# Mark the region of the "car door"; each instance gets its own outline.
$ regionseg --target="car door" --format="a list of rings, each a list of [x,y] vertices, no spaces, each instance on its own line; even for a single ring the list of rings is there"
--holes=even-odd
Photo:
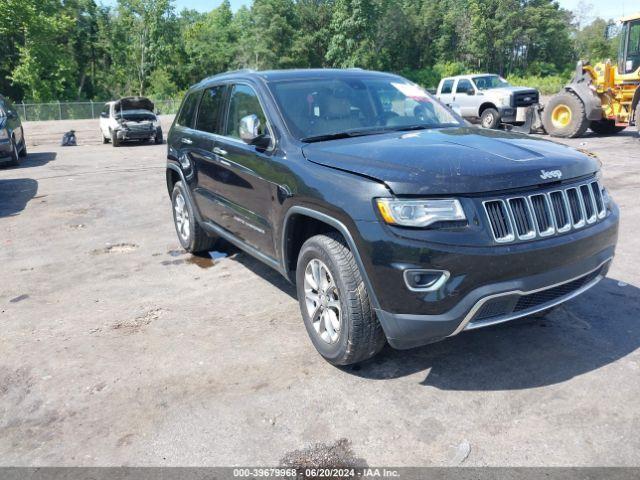
[[[453,93],[454,79],[445,79],[442,84],[442,86],[438,98],[441,102],[450,107],[453,102]]]
[[[189,135],[189,149],[191,161],[194,165],[195,179],[194,197],[200,211],[204,218],[228,230],[234,226],[232,211],[228,207],[228,185],[233,183],[227,162],[217,154],[217,140],[222,133],[222,124],[224,117],[227,85],[221,84],[207,87],[203,91],[198,106],[194,126]]]
[[[213,152],[217,155],[218,165],[214,182],[216,191],[220,193],[226,209],[225,227],[243,241],[271,257],[275,257],[272,222],[270,218],[271,206],[277,187],[266,179],[273,171],[272,148],[262,148],[247,144],[241,140],[239,131],[240,121],[245,116],[256,115],[260,122],[261,133],[269,133],[270,129],[266,115],[257,92],[251,85],[243,83],[229,84],[223,134],[217,138]]]
[[[471,117],[478,116],[478,111],[477,98],[475,95],[475,88],[470,80],[465,78],[460,78],[455,87],[455,91],[453,99],[453,103],[457,105],[460,109],[461,115],[464,117]]]

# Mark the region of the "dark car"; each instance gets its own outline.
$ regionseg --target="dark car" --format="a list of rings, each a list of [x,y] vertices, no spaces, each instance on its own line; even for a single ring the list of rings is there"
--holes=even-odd
[[[111,142],[113,147],[118,147],[122,142],[131,141],[153,141],[157,144],[163,144],[163,135],[159,119],[154,111],[155,106],[152,101],[144,97],[126,97],[105,104],[100,115],[100,132],[103,143]]]
[[[27,156],[27,148],[22,125],[18,113],[10,101],[6,98],[0,95],[0,163],[7,163],[11,165],[19,165],[20,159]]]
[[[217,236],[223,237],[295,282],[305,326],[318,352],[333,364],[350,364],[374,356],[387,341],[399,350],[422,345],[469,330],[541,313],[589,289],[605,276],[613,258],[617,240],[619,210],[601,184],[598,160],[565,146],[532,137],[471,127],[420,87],[396,75],[356,70],[239,71],[208,78],[189,89],[169,134],[166,178],[179,240],[188,252],[210,251]]]

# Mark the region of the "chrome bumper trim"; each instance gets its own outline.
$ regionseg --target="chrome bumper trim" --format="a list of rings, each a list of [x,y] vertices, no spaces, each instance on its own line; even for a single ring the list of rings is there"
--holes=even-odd
[[[492,319],[475,323],[470,323],[474,316],[485,303],[499,297],[514,295],[526,296],[563,285],[579,279],[592,273],[600,269],[614,258],[611,257],[601,263],[595,268],[578,276],[561,282],[530,291],[514,290],[488,296],[481,299],[476,303],[453,333],[448,336],[454,336],[463,331],[476,329],[507,322],[519,318],[525,317],[558,305],[574,298],[588,290],[594,286],[605,277],[603,275],[599,275],[581,287],[569,293],[550,302],[545,303],[532,308]]]

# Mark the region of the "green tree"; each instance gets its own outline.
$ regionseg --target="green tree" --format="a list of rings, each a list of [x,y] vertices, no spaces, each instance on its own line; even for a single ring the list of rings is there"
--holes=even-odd
[[[378,52],[375,48],[374,38],[377,27],[377,8],[373,0],[336,0],[331,25],[331,31],[332,35],[326,57],[330,65],[341,68],[357,67],[370,68],[378,68]]]

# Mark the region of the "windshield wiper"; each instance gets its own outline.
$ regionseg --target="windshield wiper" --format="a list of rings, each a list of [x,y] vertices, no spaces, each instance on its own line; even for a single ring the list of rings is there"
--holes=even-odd
[[[301,141],[310,143],[315,142],[338,139],[349,138],[361,136],[381,134],[383,133],[387,133],[391,130],[387,128],[382,129],[376,128],[377,129],[353,130],[349,130],[341,132],[332,133],[306,137],[302,138]]]

